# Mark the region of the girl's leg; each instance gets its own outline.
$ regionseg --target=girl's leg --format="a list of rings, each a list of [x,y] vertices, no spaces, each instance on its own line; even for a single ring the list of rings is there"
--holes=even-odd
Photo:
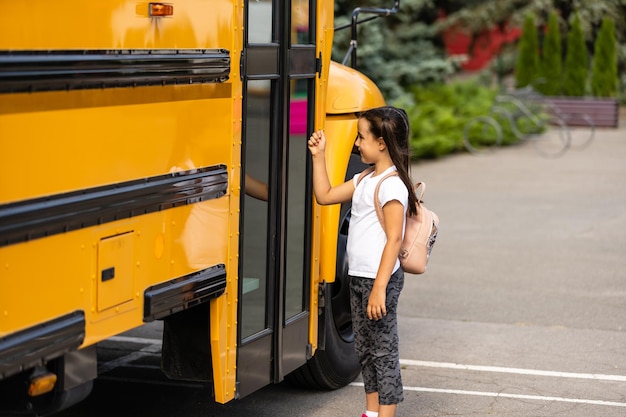
[[[394,417],[396,412],[397,404],[394,404],[390,405],[380,405],[379,408],[378,413],[378,417]]]
[[[370,324],[366,314],[367,304],[371,290],[372,279],[355,277],[351,277],[350,286],[350,296],[351,310],[355,343],[355,350],[359,359],[366,397],[366,410],[369,411],[377,412],[379,404],[378,398],[376,374],[377,374],[373,359],[371,356],[372,350],[372,339],[370,335]]]
[[[366,406],[368,411],[379,411],[379,417],[394,416],[397,404],[403,400],[402,383],[400,374],[397,326],[397,303],[404,281],[404,272],[400,269],[392,275],[387,288],[387,316],[378,321],[372,321],[366,318],[366,311],[373,280],[354,277],[351,281],[351,301],[353,324],[355,335],[355,347],[361,364],[366,396]]]
[[[370,393],[366,393],[366,410],[368,411],[379,412],[379,403],[378,392],[372,392]]]
[[[371,322],[372,354],[375,358],[377,388],[380,406],[378,411],[384,413],[378,417],[393,415],[397,404],[403,401],[403,391],[399,359],[399,343],[397,323],[397,308],[399,296],[404,282],[404,272],[400,269],[392,275],[387,287],[386,301],[387,315],[380,320]]]

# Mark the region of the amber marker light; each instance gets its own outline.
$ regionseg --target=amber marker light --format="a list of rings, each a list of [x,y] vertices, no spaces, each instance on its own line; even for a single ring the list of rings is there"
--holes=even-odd
[[[39,375],[33,378],[30,383],[28,390],[28,395],[32,397],[38,396],[52,391],[55,385],[57,380],[57,376],[52,373],[44,373],[46,374]]]
[[[173,5],[164,3],[149,3],[149,15],[152,17],[159,17],[172,16],[174,10]]]

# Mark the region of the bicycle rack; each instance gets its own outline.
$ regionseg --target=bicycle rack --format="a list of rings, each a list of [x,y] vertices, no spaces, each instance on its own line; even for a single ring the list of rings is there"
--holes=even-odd
[[[497,137],[491,147],[499,147],[502,142],[502,134],[503,130],[499,120],[504,120],[510,127],[517,140],[533,139],[536,150],[545,156],[552,157],[557,157],[563,154],[569,149],[582,149],[588,146],[595,136],[595,125],[591,117],[585,114],[581,117],[589,124],[589,134],[581,144],[572,144],[572,137],[570,129],[567,123],[569,116],[557,106],[546,100],[544,96],[531,86],[527,86],[510,92],[497,95],[493,106],[489,114],[475,117],[467,122],[464,129],[464,145],[469,152],[476,154],[482,152],[481,148],[471,143],[470,132],[473,127],[478,124],[483,124],[483,132],[492,131],[496,133]],[[558,134],[559,140],[554,148],[548,150],[542,148],[542,134],[549,125],[558,126]],[[524,132],[520,127],[520,120],[530,125],[530,130]]]

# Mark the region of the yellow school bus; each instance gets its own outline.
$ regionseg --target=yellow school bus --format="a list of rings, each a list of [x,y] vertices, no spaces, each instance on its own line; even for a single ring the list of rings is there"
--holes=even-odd
[[[342,387],[354,379],[360,370],[353,351],[344,256],[349,207],[319,207],[313,199],[306,141],[311,131],[323,127],[328,137],[329,174],[333,182],[343,181],[355,168],[351,158],[358,111],[385,104],[380,91],[370,80],[349,65],[332,62],[334,0],[173,0],[167,3],[123,0],[13,0],[2,2],[0,17],[0,406],[0,414],[52,414],[86,398],[97,375],[98,342],[154,321],[163,321],[162,369],[169,378],[212,382],[214,402],[224,403],[286,379],[327,389]],[[359,12],[382,15],[397,11],[398,0],[388,9],[356,9],[352,22],[355,35]]]

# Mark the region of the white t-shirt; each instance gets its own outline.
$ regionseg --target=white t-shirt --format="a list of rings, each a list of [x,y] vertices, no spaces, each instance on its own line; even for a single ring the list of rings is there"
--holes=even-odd
[[[356,174],[353,179],[355,188],[352,200],[351,215],[347,244],[349,275],[375,279],[377,273],[386,241],[386,235],[377,216],[374,205],[374,193],[377,183],[388,173],[395,171],[397,167],[393,166],[377,176],[373,176],[373,172],[361,180],[357,187],[357,179],[360,174]],[[379,191],[379,200],[382,208],[388,201],[397,200],[403,205],[405,216],[408,204],[408,192],[406,186],[398,176],[392,176],[382,182]],[[396,271],[400,266],[399,260],[397,260],[392,272]]]

